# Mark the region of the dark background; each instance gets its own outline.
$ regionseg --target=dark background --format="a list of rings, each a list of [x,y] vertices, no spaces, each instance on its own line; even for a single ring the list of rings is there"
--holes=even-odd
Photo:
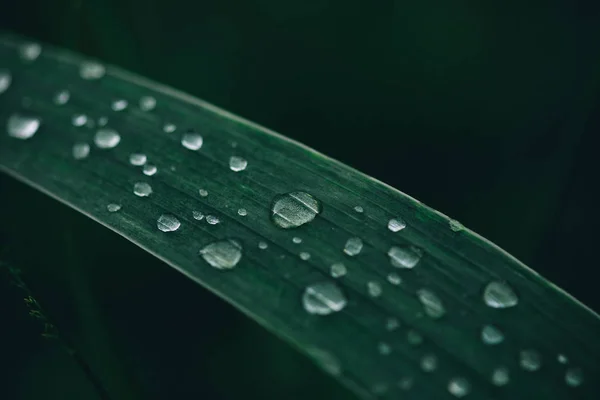
[[[0,15],[0,28],[91,55],[197,96],[293,138],[393,186],[456,219],[490,239],[594,309],[600,310],[598,287],[598,161],[600,122],[600,3],[591,1],[335,0],[3,0]],[[40,194],[1,177],[2,257],[28,272],[27,281],[58,327],[75,337],[91,356],[91,363],[119,398],[178,398],[235,399],[251,397],[296,399],[313,398],[343,399],[349,396],[293,350],[216,298],[120,238]],[[28,317],[21,293],[4,274],[0,280],[0,308],[5,313],[0,366],[7,372],[0,380],[12,399],[82,399],[94,392],[78,365],[54,342],[40,337],[40,322]],[[113,280],[124,267],[147,271],[148,281],[132,281],[126,293],[99,294],[84,267],[96,279]]]

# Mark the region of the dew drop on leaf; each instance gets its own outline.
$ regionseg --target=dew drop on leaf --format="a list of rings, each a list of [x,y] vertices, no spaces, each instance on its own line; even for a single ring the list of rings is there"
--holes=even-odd
[[[67,104],[70,99],[70,92],[67,90],[61,90],[57,92],[56,92],[53,98],[53,103],[57,105],[63,105]]]
[[[368,294],[372,297],[377,297],[381,296],[382,292],[382,288],[380,284],[377,282],[373,281],[369,281],[367,284],[367,288]]]
[[[431,354],[426,354],[428,355],[425,355],[421,358],[420,363],[421,369],[425,372],[432,372],[436,370],[438,365],[437,357],[435,355]]]
[[[510,379],[510,374],[508,368],[504,367],[498,367],[493,370],[491,378],[492,383],[496,386],[503,386],[509,383]]]
[[[417,296],[422,305],[425,312],[428,316],[435,319],[440,318],[445,315],[446,311],[442,301],[434,292],[428,289],[421,289],[417,291]]]
[[[81,160],[87,158],[90,152],[90,148],[89,144],[85,143],[75,143],[73,146],[72,150],[72,154],[73,158],[77,160]]]
[[[293,243],[298,244],[302,243],[302,238],[298,237],[293,237],[293,240],[292,238]]]
[[[398,320],[395,318],[391,317],[387,319],[385,325],[387,331],[393,331],[399,328],[400,324]]]
[[[379,344],[378,342],[378,350],[381,355],[388,355],[390,354],[392,350],[390,345],[388,343],[384,342],[380,342]]]
[[[147,157],[145,154],[139,153],[134,153],[130,154],[129,159],[130,164],[136,166],[140,166],[144,165],[147,161]]]
[[[568,362],[568,357],[563,354],[558,354],[557,359],[558,362],[562,364],[567,364]]]
[[[163,131],[166,133],[171,133],[175,131],[176,130],[176,126],[174,124],[170,123],[165,123],[163,127]]]
[[[181,139],[181,143],[183,147],[187,148],[187,149],[195,151],[200,149],[203,144],[203,140],[202,136],[194,131],[190,130],[183,134]]]
[[[151,111],[155,108],[157,103],[155,98],[151,96],[145,96],[141,97],[139,102],[139,106],[142,111],[147,111],[145,112]]]
[[[238,264],[242,257],[242,246],[237,240],[223,240],[211,243],[206,246],[199,251],[200,256],[210,265],[216,269],[227,270],[234,268]]]
[[[388,254],[392,266],[399,268],[410,269],[414,268],[419,262],[424,252],[420,248],[413,246],[394,246],[389,249]]]
[[[72,125],[76,127],[80,127],[85,125],[88,121],[88,119],[86,115],[84,114],[74,114],[71,119]]]
[[[140,197],[147,197],[151,195],[153,191],[151,186],[147,183],[143,182],[136,182],[134,185],[134,194]]]
[[[344,264],[340,263],[335,263],[331,265],[330,272],[330,273],[333,278],[339,278],[345,276],[347,272],[347,269]]]
[[[231,170],[235,172],[239,172],[245,170],[248,164],[246,160],[240,157],[236,156],[231,156],[229,162],[229,166]]]
[[[359,213],[363,213],[364,211],[363,207],[359,206],[355,206],[354,208],[355,212]]]
[[[357,237],[353,237],[353,238],[348,239],[345,245],[344,249],[344,253],[350,256],[354,256],[359,255],[363,247],[363,243],[361,239]]]
[[[208,191],[204,189],[199,189],[199,195],[202,197],[207,197],[208,195]]]
[[[310,222],[321,212],[321,202],[311,195],[305,192],[291,192],[282,195],[276,196],[271,207],[271,212],[272,220],[276,226],[285,229],[295,228]]]
[[[238,211],[238,215],[243,216],[247,216],[247,210],[244,208],[239,208]]]
[[[121,209],[121,205],[115,203],[111,203],[106,206],[107,210],[112,213],[117,212]]]
[[[504,339],[504,334],[496,327],[492,325],[484,325],[481,331],[481,336],[482,342],[489,345],[493,345],[500,344]]]
[[[268,244],[266,242],[262,241],[258,243],[258,245],[259,249],[263,250],[268,248]]]
[[[470,384],[468,380],[462,377],[457,377],[451,379],[448,384],[447,388],[450,394],[451,394],[458,398],[462,398],[470,393]]]
[[[402,279],[397,273],[391,272],[393,273],[389,273],[387,277],[388,282],[392,284],[393,285],[398,285],[402,283]]]
[[[196,220],[202,220],[204,218],[204,214],[202,212],[195,210],[193,210],[192,213],[193,218]]]
[[[94,137],[94,142],[97,147],[101,149],[111,149],[117,146],[120,142],[121,138],[119,134],[116,130],[108,128],[102,128],[97,131]]]
[[[42,46],[37,43],[26,43],[20,46],[19,51],[20,57],[24,60],[29,62],[34,61],[38,58],[42,51]]]
[[[85,80],[95,80],[100,79],[104,76],[106,72],[106,68],[101,64],[97,62],[93,61],[85,61],[81,64],[79,73],[81,78]]]
[[[398,217],[399,218],[394,218],[389,220],[388,225],[388,229],[393,232],[397,232],[406,228],[406,223],[403,219]]]
[[[127,100],[121,99],[115,99],[111,104],[111,108],[115,111],[121,111],[127,108],[128,107],[128,103]]]
[[[165,232],[172,232],[178,230],[181,225],[180,221],[174,216],[169,214],[162,214],[157,220],[157,226],[160,231]]]
[[[207,215],[206,218],[206,222],[211,225],[215,225],[221,222],[220,221],[216,216],[211,215]]]
[[[528,349],[520,351],[519,356],[519,363],[521,367],[525,370],[530,372],[537,371],[541,366],[542,362],[541,355],[535,350]]]
[[[584,379],[583,372],[581,368],[577,367],[572,367],[568,369],[567,370],[565,374],[565,381],[568,386],[575,387],[579,386],[583,383]]]
[[[306,260],[310,259],[311,256],[310,253],[306,252],[301,252],[300,255],[299,255],[302,260],[306,261]]]
[[[512,307],[518,305],[518,297],[514,291],[507,283],[499,281],[492,281],[486,285],[483,294],[483,299],[486,305],[492,308],[500,309]]]
[[[15,138],[24,140],[29,139],[35,135],[39,128],[41,123],[39,118],[33,116],[20,114],[12,114],[9,118],[7,122],[7,131],[8,135]]]
[[[334,283],[330,282],[319,282],[306,287],[302,297],[302,303],[305,310],[308,314],[327,315],[341,310],[346,306],[347,301],[345,296],[341,289]]]
[[[143,166],[142,173],[148,176],[153,176],[157,171],[157,167],[154,165],[150,164],[146,164]]]
[[[12,81],[12,76],[8,70],[4,69],[0,69],[0,94],[4,93],[10,86]]]

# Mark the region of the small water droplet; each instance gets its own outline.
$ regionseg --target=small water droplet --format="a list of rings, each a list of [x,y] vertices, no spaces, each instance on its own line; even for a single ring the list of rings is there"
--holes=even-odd
[[[520,365],[524,370],[532,372],[540,369],[542,362],[541,355],[537,351],[528,349],[529,350],[522,350],[519,355],[520,357],[519,361]]]
[[[19,49],[20,56],[23,60],[31,62],[36,60],[39,56],[41,54],[42,48],[38,43],[26,43],[21,45]]]
[[[398,217],[399,218],[393,218],[389,220],[388,225],[388,229],[393,232],[397,232],[406,228],[406,223],[403,219]]]
[[[232,171],[237,172],[245,170],[248,164],[246,160],[240,157],[236,156],[231,156],[229,162],[229,166]]]
[[[510,379],[510,374],[508,368],[504,367],[497,367],[492,373],[491,380],[494,385],[499,386],[503,386],[509,383]]]
[[[417,331],[413,330],[409,330],[407,333],[407,340],[409,344],[413,346],[417,346],[419,345],[423,342],[423,338]]]
[[[388,253],[392,266],[399,268],[410,269],[414,268],[419,262],[423,254],[422,249],[414,246],[394,246],[389,249]]]
[[[116,130],[108,128],[104,128],[97,130],[97,131],[94,137],[94,142],[97,147],[101,149],[111,149],[117,146],[120,142],[121,138],[119,134]]]
[[[211,225],[215,225],[221,222],[220,221],[216,216],[211,215],[207,215],[206,218],[206,222]]]
[[[310,259],[311,256],[310,253],[306,252],[301,252],[300,255],[299,255],[302,260],[306,261],[306,260]]]
[[[259,249],[263,250],[268,248],[268,244],[266,242],[262,241],[258,243],[258,245]]]
[[[166,133],[171,133],[175,131],[177,126],[171,123],[165,123],[163,127],[163,131]]]
[[[202,197],[207,197],[208,195],[208,191],[204,189],[199,189],[199,195]]]
[[[394,285],[398,285],[402,283],[402,278],[396,273],[389,273],[387,277],[388,282]]]
[[[385,327],[386,325],[386,330],[391,331],[393,331],[399,328],[400,324],[398,320],[396,318],[390,317],[386,320],[386,322]]]
[[[324,350],[317,348],[310,348],[308,351],[309,356],[314,359],[321,368],[326,372],[334,376],[338,376],[341,375],[342,370],[340,361],[330,353]]]
[[[198,220],[202,220],[204,218],[204,214],[202,212],[195,210],[193,210],[192,213],[194,219]]]
[[[409,377],[402,377],[398,382],[398,387],[403,390],[406,391],[410,390],[412,388],[413,384],[413,379]]]
[[[172,232],[178,230],[181,225],[180,221],[174,216],[169,214],[162,214],[157,220],[157,226],[160,231],[165,232]]]
[[[340,263],[335,263],[331,266],[330,270],[330,273],[333,278],[339,278],[345,276],[347,272],[347,270],[344,264]]]
[[[449,392],[456,397],[461,398],[469,394],[471,388],[469,381],[465,378],[461,377],[457,377],[451,379],[448,384],[447,388]]]
[[[136,182],[134,185],[134,194],[140,197],[147,197],[151,195],[153,191],[151,187],[148,183],[142,182]]]
[[[565,374],[565,381],[568,386],[575,387],[579,386],[583,383],[584,379],[584,377],[582,369],[577,367],[572,367],[568,369],[567,370]]]
[[[558,354],[557,359],[559,363],[563,364],[567,364],[568,362],[568,357],[563,354]]]
[[[129,163],[135,166],[140,166],[144,165],[147,161],[147,157],[145,154],[139,153],[133,153],[129,155]]]
[[[243,216],[247,216],[247,210],[244,208],[239,208],[238,211],[238,215]]]
[[[41,123],[39,118],[31,116],[19,114],[12,114],[9,118],[7,122],[7,129],[8,135],[15,138],[24,140],[29,139],[35,135],[39,128]]]
[[[369,281],[367,284],[367,290],[370,296],[375,297],[379,297],[382,293],[382,289],[381,285],[377,282],[373,281]]]
[[[457,232],[461,231],[465,228],[464,227],[459,221],[452,219],[450,220],[449,221],[449,226],[452,231]]]
[[[481,338],[484,343],[490,345],[495,345],[501,343],[504,339],[504,335],[497,327],[490,325],[484,325],[481,331]]]
[[[198,150],[202,147],[203,143],[203,139],[201,135],[191,130],[190,130],[183,134],[181,140],[181,144],[186,148],[194,151]]]
[[[359,206],[355,206],[354,208],[355,212],[359,213],[363,213],[364,211],[363,207]]]
[[[93,61],[83,61],[80,67],[80,77],[85,80],[96,80],[102,78],[106,74],[106,69],[103,65],[97,62]]]
[[[440,318],[445,315],[446,311],[441,299],[433,292],[427,289],[421,289],[417,291],[417,296],[423,307],[426,314],[430,317],[435,319]]]
[[[53,100],[54,104],[59,105],[65,105],[70,99],[70,92],[67,90],[61,90],[57,92],[56,92],[53,98]]]
[[[108,121],[108,118],[106,117],[100,117],[97,122],[100,127],[107,125]]]
[[[392,350],[390,345],[389,344],[384,342],[380,342],[379,344],[378,342],[378,350],[381,355],[388,355],[390,354]]]
[[[79,127],[83,126],[87,123],[88,119],[86,115],[84,114],[74,114],[72,117],[71,121],[73,126]]]
[[[143,167],[143,173],[148,176],[152,176],[157,172],[157,168],[155,165],[149,164],[145,164]]]
[[[438,361],[436,356],[432,354],[427,354],[421,358],[420,364],[421,368],[424,372],[432,372],[436,370],[438,365]]]
[[[350,256],[354,256],[358,255],[361,251],[363,247],[363,243],[361,239],[357,237],[353,237],[353,238],[348,239],[345,245],[344,249],[344,253]]]
[[[484,290],[483,297],[485,304],[492,308],[500,309],[512,307],[518,305],[518,298],[516,294],[513,290],[507,283],[499,281],[493,281],[488,283]]]
[[[298,237],[295,237],[292,239],[293,243],[298,244],[302,243],[302,238]]]
[[[81,160],[87,158],[90,152],[90,148],[89,144],[85,143],[76,143],[75,145],[74,143],[72,150],[72,154],[73,158],[77,160]]]
[[[157,103],[155,98],[151,96],[145,96],[141,97],[139,102],[139,106],[142,111],[151,111],[155,108]]]
[[[323,315],[327,315],[341,310],[346,306],[347,302],[345,295],[335,283],[329,282],[320,282],[308,286],[305,290],[302,298],[303,308],[310,314]]]
[[[272,221],[279,227],[285,229],[295,228],[310,222],[321,212],[321,202],[311,195],[305,192],[291,192],[282,195],[276,196],[271,207]]]
[[[114,111],[121,111],[127,108],[128,106],[128,101],[123,99],[117,99],[112,102],[111,107]]]
[[[106,206],[107,210],[112,213],[119,211],[121,209],[121,205],[115,203],[111,203]]]
[[[0,69],[0,94],[4,93],[10,86],[12,82],[12,76],[8,70],[4,69]]]
[[[214,242],[201,249],[199,253],[206,262],[213,267],[222,270],[229,270],[233,268],[238,264],[242,257],[242,246],[237,240],[221,240],[220,241]]]

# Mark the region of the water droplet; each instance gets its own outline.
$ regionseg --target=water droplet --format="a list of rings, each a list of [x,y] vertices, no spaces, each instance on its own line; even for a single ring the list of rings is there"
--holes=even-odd
[[[174,124],[170,123],[165,123],[163,127],[163,131],[166,133],[171,133],[175,131],[176,130],[176,126]]]
[[[199,195],[202,197],[207,197],[208,195],[208,191],[204,189],[199,189]]]
[[[481,331],[481,338],[484,343],[490,345],[495,345],[501,343],[504,339],[504,335],[499,329],[494,326],[490,325],[484,325]]]
[[[334,376],[338,376],[341,375],[342,369],[339,360],[330,353],[324,350],[317,348],[310,348],[308,351],[309,356],[314,359],[321,368],[326,372]]]
[[[384,342],[380,342],[379,344],[378,342],[378,350],[381,355],[388,355],[390,354],[392,350],[390,345],[389,344]]]
[[[417,331],[413,330],[409,330],[407,333],[407,340],[409,344],[413,346],[417,346],[419,345],[423,342],[423,338]]]
[[[392,266],[400,268],[411,269],[415,267],[419,262],[424,252],[420,248],[413,246],[394,246],[389,249],[388,253]]]
[[[359,213],[363,213],[364,211],[363,207],[359,206],[355,206],[354,208],[355,212]]]
[[[108,121],[108,118],[106,117],[100,117],[97,122],[99,127],[100,125],[101,127],[107,125]]]
[[[568,357],[563,354],[558,354],[557,359],[559,363],[563,364],[567,364],[568,362]]]
[[[421,369],[425,372],[432,372],[436,370],[438,365],[438,361],[436,356],[432,354],[429,354],[422,357],[420,363]]]
[[[117,131],[113,129],[105,128],[98,129],[94,137],[94,142],[97,147],[101,149],[110,149],[116,147],[120,142],[121,138]]]
[[[449,226],[452,231],[457,232],[461,231],[465,228],[464,227],[459,221],[452,219],[450,220],[449,221]]]
[[[342,310],[346,306],[347,302],[345,295],[337,285],[331,282],[320,282],[308,286],[305,290],[302,299],[303,307],[309,314],[326,315]]]
[[[519,361],[520,365],[524,370],[532,372],[540,369],[542,361],[541,356],[537,351],[528,349],[529,350],[522,350],[520,353],[520,359]]]
[[[201,135],[195,132],[190,130],[182,135],[181,144],[186,148],[194,151],[198,150],[202,147],[203,143],[203,139]]]
[[[204,214],[203,213],[199,211],[193,210],[192,213],[194,219],[198,220],[202,220],[204,218]]]
[[[456,397],[461,398],[469,394],[471,388],[468,380],[462,377],[458,377],[456,378],[452,378],[449,382],[447,387],[449,392]]]
[[[23,60],[30,61],[34,61],[38,58],[41,53],[42,49],[41,45],[34,43],[26,43],[21,45],[19,49],[20,56]]]
[[[148,176],[152,176],[157,172],[157,168],[155,165],[149,164],[145,164],[142,171],[143,171],[144,174]]]
[[[80,77],[85,80],[96,80],[104,77],[106,72],[106,68],[101,64],[97,62],[93,61],[84,61],[80,67]]]
[[[444,315],[446,311],[444,306],[441,300],[435,293],[430,290],[426,289],[421,289],[417,291],[417,296],[423,307],[426,314],[430,317],[435,319],[440,318]]]
[[[406,228],[406,223],[403,219],[398,217],[399,218],[394,218],[389,220],[388,225],[388,229],[393,232],[397,232]]]
[[[386,322],[385,327],[386,325],[386,330],[391,331],[393,331],[399,328],[400,324],[398,320],[395,318],[391,317],[387,319]]]
[[[81,160],[87,158],[90,152],[90,148],[89,144],[85,143],[76,143],[75,145],[74,143],[72,150],[72,154],[73,158],[77,160]]]
[[[331,266],[330,270],[330,273],[333,278],[339,278],[345,276],[347,272],[347,270],[344,264],[340,263],[335,263]]]
[[[121,205],[115,203],[111,203],[107,205],[107,210],[112,213],[119,211],[121,209]]]
[[[4,69],[0,69],[0,94],[4,93],[10,86],[12,81],[12,76],[8,70]]]
[[[413,384],[413,379],[409,377],[402,377],[398,382],[398,387],[403,390],[406,391],[410,390],[412,388]]]
[[[354,256],[359,254],[361,251],[363,247],[363,243],[361,239],[357,237],[353,237],[353,238],[348,239],[345,245],[344,249],[344,253],[350,256]]]
[[[388,282],[394,285],[398,285],[402,283],[402,278],[396,273],[389,273],[387,277]]]
[[[306,260],[310,259],[311,256],[310,253],[306,252],[301,252],[300,255],[299,255],[302,260],[306,261]]]
[[[492,281],[484,288],[483,299],[485,304],[492,308],[502,309],[512,307],[518,305],[518,298],[516,294],[513,290],[507,283],[499,281]]]
[[[266,242],[262,241],[258,243],[258,245],[259,249],[263,250],[268,248],[268,244]]]
[[[169,214],[162,214],[157,220],[157,226],[160,231],[165,232],[172,232],[178,230],[181,225],[180,221],[174,216]]]
[[[9,118],[7,122],[7,129],[8,135],[15,138],[24,140],[29,139],[35,135],[39,128],[41,123],[39,118],[35,117],[18,114],[12,114]]]
[[[128,101],[123,99],[117,99],[112,102],[111,107],[114,111],[121,111],[127,108],[128,106]]]
[[[504,367],[497,367],[492,373],[491,380],[494,385],[499,386],[503,386],[509,383],[510,379],[510,376],[508,368]]]
[[[232,156],[229,161],[229,165],[231,170],[235,172],[237,172],[245,170],[248,164],[246,160],[240,157],[236,156]]]
[[[375,297],[379,297],[382,293],[382,289],[381,285],[377,282],[373,281],[369,281],[367,284],[367,290],[370,296]]]
[[[129,163],[135,166],[140,166],[144,165],[147,161],[147,157],[145,154],[139,153],[133,153],[129,155]]]
[[[70,99],[70,92],[67,90],[61,90],[57,92],[56,92],[53,98],[53,100],[54,104],[59,105],[65,105]]]
[[[242,257],[242,246],[237,240],[221,240],[220,241],[214,242],[206,246],[199,251],[199,253],[206,262],[213,267],[222,270],[228,270],[233,268],[238,264]]]
[[[151,195],[153,191],[151,187],[148,183],[142,182],[136,182],[134,185],[134,194],[140,197],[147,197]]]
[[[292,239],[293,243],[298,244],[302,243],[302,238],[298,237],[295,237]]]
[[[71,121],[73,126],[79,127],[83,126],[87,123],[88,119],[86,115],[84,114],[74,114],[72,117]]]
[[[141,97],[139,102],[139,106],[142,111],[149,111],[153,110],[156,106],[157,103],[155,98],[150,96],[144,96],[142,97]]]
[[[568,386],[575,387],[579,386],[583,383],[584,377],[582,369],[577,367],[572,367],[568,369],[567,370],[565,374],[565,381]]]
[[[216,216],[211,215],[207,215],[206,218],[206,222],[211,225],[215,225],[221,222],[220,221]]]
[[[282,195],[276,196],[271,207],[272,217],[273,222],[279,227],[285,229],[295,228],[310,222],[321,212],[321,202],[311,195],[305,192],[291,192]]]
[[[243,216],[247,216],[247,210],[245,208],[241,208],[239,209],[238,210],[238,215]]]

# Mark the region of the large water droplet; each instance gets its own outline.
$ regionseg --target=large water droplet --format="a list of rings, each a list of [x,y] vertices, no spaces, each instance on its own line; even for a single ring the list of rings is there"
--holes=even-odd
[[[87,158],[90,152],[90,148],[89,144],[85,143],[77,143],[73,145],[72,152],[72,156],[77,160],[81,160]]]
[[[427,289],[421,289],[417,291],[417,296],[421,303],[423,307],[426,314],[430,317],[435,319],[440,318],[444,315],[446,311],[441,299],[433,292]]]
[[[72,125],[78,127],[84,126],[87,123],[88,119],[86,115],[84,114],[74,114],[71,119]]]
[[[331,282],[320,282],[308,286],[305,290],[302,299],[303,306],[306,311],[311,314],[322,315],[327,315],[341,310],[346,306],[347,302],[345,295],[337,285]]]
[[[121,204],[111,203],[106,206],[107,210],[112,213],[117,212],[121,209]]]
[[[432,354],[428,354],[428,355],[423,356],[420,362],[421,369],[425,372],[432,372],[436,370],[438,365],[438,361],[436,356]]]
[[[59,105],[64,105],[69,102],[70,96],[70,92],[67,90],[61,90],[57,92],[56,92],[53,98],[53,100],[54,104]]]
[[[0,69],[0,94],[4,93],[10,86],[12,81],[12,77],[9,71],[5,69]]]
[[[240,157],[236,156],[231,156],[229,162],[229,166],[232,171],[237,172],[245,170],[248,164],[246,160]]]
[[[339,278],[345,276],[347,272],[347,269],[344,264],[340,263],[335,263],[331,265],[330,272],[330,273],[333,278]]]
[[[153,176],[157,171],[157,167],[155,165],[149,164],[145,164],[142,171],[145,175],[149,176]]]
[[[575,387],[579,386],[583,383],[584,379],[584,377],[582,369],[578,367],[572,367],[568,369],[567,370],[565,374],[565,381],[568,386]]]
[[[157,220],[157,226],[160,231],[165,232],[172,232],[178,230],[181,225],[180,221],[174,216],[169,214],[162,214]]]
[[[348,239],[345,245],[344,249],[344,253],[350,256],[354,256],[358,255],[361,251],[363,247],[363,243],[361,239],[357,237],[353,237],[353,238]]]
[[[458,398],[461,398],[469,394],[471,388],[469,381],[465,378],[461,377],[452,378],[449,382],[447,389],[453,395]]]
[[[19,53],[22,59],[28,61],[35,61],[39,56],[41,54],[42,48],[38,43],[26,43],[21,45],[19,49]]]
[[[156,106],[156,102],[157,103],[155,98],[151,96],[145,96],[141,97],[139,102],[139,106],[142,111],[149,111],[153,110]]]
[[[106,68],[101,64],[97,62],[93,61],[84,61],[80,67],[80,78],[87,80],[96,80],[104,77],[106,72]]]
[[[202,147],[203,143],[203,139],[201,135],[193,131],[188,131],[182,135],[181,144],[186,148],[193,151],[198,150]]]
[[[415,267],[419,262],[424,252],[420,248],[413,246],[394,246],[389,249],[388,254],[392,266],[400,268],[411,269]]]
[[[397,232],[404,229],[406,227],[406,223],[403,219],[398,217],[399,218],[394,218],[389,220],[388,225],[388,229],[393,232]]]
[[[228,270],[233,268],[238,264],[242,257],[242,246],[238,241],[232,240],[221,240],[210,244],[201,249],[199,253],[208,264],[220,270]]]
[[[369,281],[367,284],[367,290],[370,296],[373,297],[379,297],[382,293],[382,289],[381,285],[377,282],[373,281]]]
[[[147,157],[145,154],[139,153],[131,153],[129,157],[129,161],[132,165],[136,166],[140,166],[144,165],[147,161]]]
[[[207,215],[206,218],[206,222],[211,225],[215,225],[219,223],[220,223],[220,221],[218,217],[211,215]]]
[[[510,374],[508,368],[504,367],[497,367],[492,373],[491,380],[494,385],[499,386],[503,386],[509,383],[510,379]]]
[[[321,211],[321,202],[311,195],[305,192],[290,192],[275,198],[271,208],[273,222],[280,228],[288,229],[298,227],[312,221]]]
[[[542,362],[541,355],[537,351],[528,349],[529,350],[522,350],[519,355],[520,359],[519,360],[520,365],[524,370],[532,372],[540,369]]]
[[[151,186],[147,183],[143,182],[136,182],[134,185],[134,194],[140,197],[147,197],[151,195],[153,191]]]
[[[499,329],[494,326],[490,325],[484,325],[481,331],[481,338],[484,343],[490,345],[495,345],[501,343],[504,339],[504,335]]]
[[[121,138],[119,134],[116,130],[107,128],[102,128],[97,131],[94,137],[94,142],[97,147],[101,149],[110,149],[116,147],[120,142]]]
[[[33,137],[38,130],[41,124],[40,119],[36,117],[18,114],[12,114],[9,118],[7,122],[7,129],[8,135],[15,138],[24,140]]]
[[[112,102],[111,107],[114,111],[121,111],[127,108],[128,106],[128,101],[123,99],[117,99]]]
[[[499,281],[493,281],[488,283],[484,290],[483,297],[484,303],[490,307],[500,309],[512,307],[518,305],[518,298],[516,294],[513,290],[507,283]]]

